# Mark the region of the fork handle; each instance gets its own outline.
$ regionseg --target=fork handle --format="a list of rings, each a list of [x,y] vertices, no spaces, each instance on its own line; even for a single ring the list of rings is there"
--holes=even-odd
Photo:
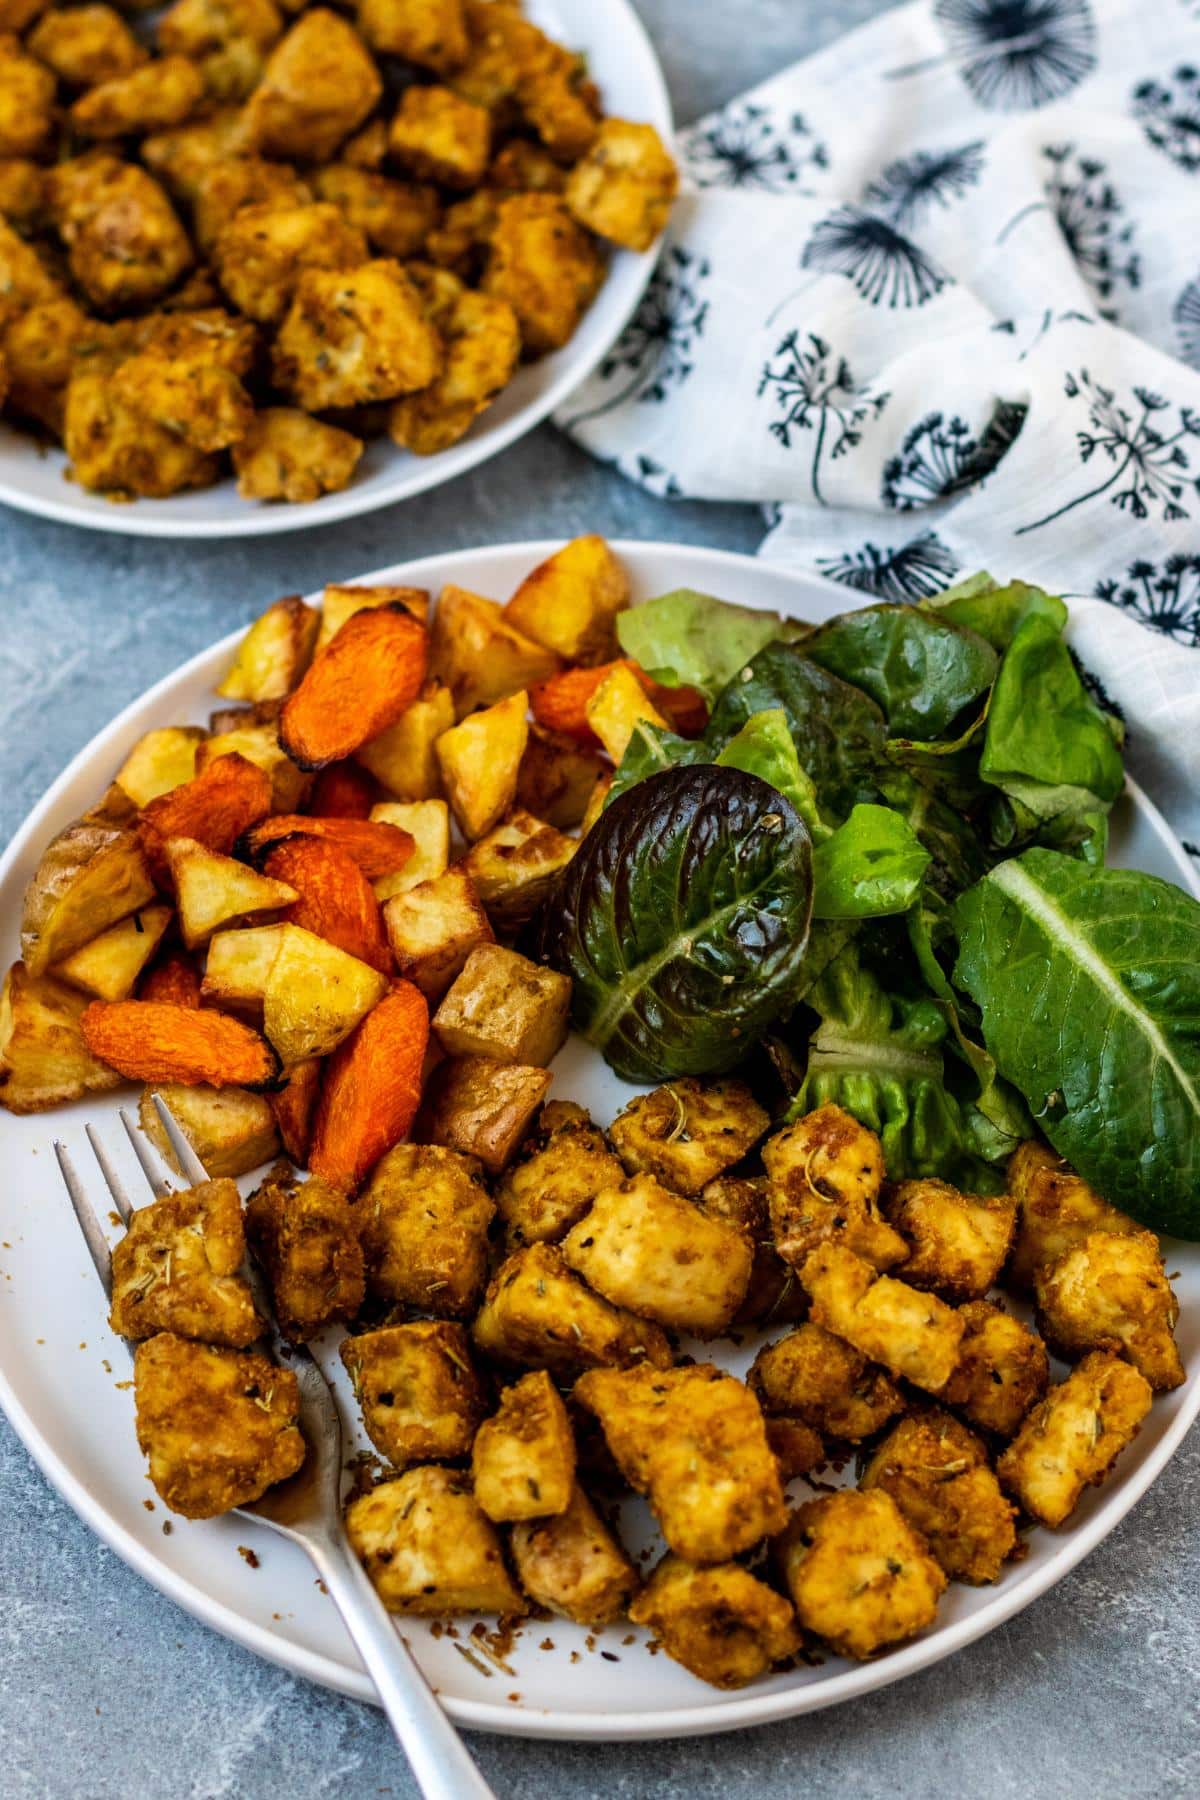
[[[381,1703],[426,1800],[496,1800],[494,1790],[484,1780],[458,1732],[442,1708],[351,1548],[335,1539],[303,1539],[303,1544],[320,1574],[376,1688]]]

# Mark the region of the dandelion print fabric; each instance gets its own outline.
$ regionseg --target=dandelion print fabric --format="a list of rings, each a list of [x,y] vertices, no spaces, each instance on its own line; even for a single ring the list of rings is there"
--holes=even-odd
[[[1036,582],[1071,598],[1075,653],[1131,723],[1131,763],[1187,841],[1200,845],[1200,10],[1195,0],[914,0],[680,133],[685,187],[645,299],[613,351],[559,413],[558,422],[594,454],[661,496],[761,502],[771,525],[762,551],[875,600],[920,600],[976,568]]]

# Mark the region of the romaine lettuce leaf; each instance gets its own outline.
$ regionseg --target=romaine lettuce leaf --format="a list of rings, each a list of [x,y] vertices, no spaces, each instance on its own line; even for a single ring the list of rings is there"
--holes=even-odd
[[[766,644],[781,636],[783,623],[777,614],[741,607],[691,589],[679,589],[618,614],[617,635],[622,649],[655,681],[669,687],[694,686],[711,702],[731,678]]]

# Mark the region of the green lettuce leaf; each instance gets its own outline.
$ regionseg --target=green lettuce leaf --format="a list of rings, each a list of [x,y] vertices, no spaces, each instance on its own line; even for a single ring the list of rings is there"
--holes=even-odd
[[[858,919],[905,913],[915,902],[931,859],[905,817],[889,807],[862,803],[854,807],[847,821],[823,842],[816,845],[813,855],[814,919]]]
[[[643,718],[635,722],[627,748],[616,771],[605,802],[605,810],[630,788],[653,774],[674,766],[689,766],[715,760],[703,740],[686,739],[665,728],[656,727]]]
[[[782,708],[773,708],[753,715],[713,759],[717,765],[736,768],[758,776],[782,793],[797,810],[815,841],[829,836],[829,830],[820,818],[814,783],[800,764],[794,741],[788,728],[787,716]]]
[[[981,636],[997,651],[1002,652],[1007,649],[1020,626],[1031,616],[1040,616],[1060,632],[1066,627],[1068,612],[1063,599],[1017,580],[1001,586],[987,574],[977,574],[922,603],[923,607],[936,612],[942,617]]]
[[[989,691],[998,667],[996,652],[982,637],[935,613],[905,604],[879,604],[841,615],[820,628],[804,642],[804,654],[831,672],[865,690],[886,714],[892,735],[903,738],[931,739],[941,736],[961,713]]]
[[[620,646],[655,681],[669,687],[694,685],[710,701],[763,646],[780,636],[784,625],[777,614],[741,607],[691,589],[680,589],[619,613],[616,628]]]

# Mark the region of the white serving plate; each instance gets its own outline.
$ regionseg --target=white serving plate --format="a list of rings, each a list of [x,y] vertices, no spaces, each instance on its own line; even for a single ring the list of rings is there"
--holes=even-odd
[[[35,1117],[0,1120],[0,1403],[49,1480],[100,1537],[153,1584],[207,1624],[298,1674],[362,1699],[374,1697],[331,1604],[318,1590],[303,1555],[248,1521],[175,1522],[167,1536],[137,1449],[124,1348],[107,1330],[99,1288],[62,1190],[49,1143],[61,1135],[89,1169],[83,1123],[98,1121],[111,1145],[124,1140],[115,1113],[131,1090]],[[1167,1253],[1181,1303],[1179,1342],[1189,1376],[1184,1387],[1157,1399],[1140,1435],[1104,1488],[1089,1490],[1068,1531],[1032,1531],[1026,1561],[1010,1566],[994,1588],[949,1587],[934,1627],[912,1643],[865,1666],[839,1660],[779,1674],[732,1695],[719,1693],[645,1647],[645,1635],[622,1625],[592,1636],[560,1620],[526,1626],[508,1659],[512,1674],[483,1675],[423,1622],[405,1620],[404,1633],[456,1721],[473,1728],[542,1737],[609,1740],[709,1733],[793,1716],[854,1698],[935,1663],[1002,1623],[1056,1583],[1115,1527],[1162,1469],[1200,1409],[1200,1246],[1172,1243]],[[125,710],[67,768],[27,820],[0,863],[0,927],[6,957],[15,954],[22,892],[48,839],[96,799],[134,741],[153,725],[204,720],[241,632],[200,654]],[[854,603],[844,589],[723,552],[630,542],[617,545],[640,599],[687,584],[745,603],[819,621]],[[537,542],[422,559],[362,577],[437,588],[451,580],[502,600],[554,544]],[[1198,890],[1185,856],[1158,811],[1132,783],[1113,814],[1112,858]],[[555,1093],[582,1101],[606,1124],[631,1093],[587,1046],[573,1039],[555,1062]],[[634,1550],[653,1542],[640,1501],[627,1506],[622,1528]],[[758,1345],[711,1347],[719,1359],[741,1374]],[[343,1386],[343,1418],[358,1442],[355,1411]],[[251,1571],[237,1546],[252,1545],[262,1566]]]
[[[159,538],[225,538],[262,536],[328,524],[394,504],[450,480],[501,451],[541,422],[600,362],[632,314],[649,279],[658,253],[655,246],[643,254],[614,250],[605,283],[569,343],[561,351],[521,368],[509,386],[456,445],[432,457],[417,457],[385,439],[369,442],[349,488],[309,503],[293,505],[242,500],[231,477],[212,487],[171,497],[115,504],[66,480],[67,457],[60,449],[42,451],[32,437],[0,422],[0,501],[41,517],[103,531]],[[669,98],[656,54],[630,0],[525,0],[525,12],[554,37],[584,52],[608,114],[653,124],[669,144],[673,130]]]

